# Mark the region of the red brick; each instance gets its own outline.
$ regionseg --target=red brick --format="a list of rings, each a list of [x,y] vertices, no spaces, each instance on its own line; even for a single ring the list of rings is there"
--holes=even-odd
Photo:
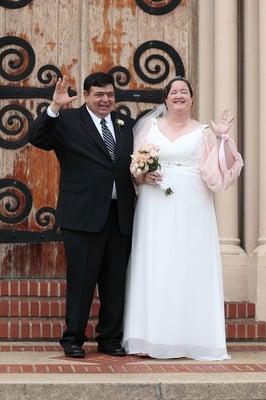
[[[0,322],[0,339],[7,339],[8,337],[8,322],[7,320],[3,320],[1,321]]]
[[[39,321],[33,321],[32,323],[32,327],[31,338],[33,338],[40,339],[41,337],[41,322]]]
[[[21,324],[21,337],[22,339],[26,339],[30,338],[30,326],[29,321],[23,321],[22,319]]]
[[[236,304],[232,303],[230,303],[228,309],[229,307],[228,314],[228,318],[235,318],[236,316]]]
[[[90,339],[94,339],[96,335],[95,329],[96,325],[95,321],[91,321],[89,320],[86,330],[86,334],[89,340]]]
[[[11,301],[10,308],[10,316],[14,316],[15,317],[19,316],[19,300],[14,300],[16,301]]]
[[[28,296],[29,294],[28,286],[29,287],[28,281],[20,281],[20,289],[19,287],[20,296]]]
[[[9,284],[9,282],[5,280],[1,280],[3,281],[0,280],[0,294],[2,296],[8,296],[9,294],[8,288]]]
[[[37,281],[31,281],[30,284],[30,295],[33,296],[38,296],[38,286],[39,286]]]
[[[235,324],[227,324],[227,339],[231,339],[236,338],[236,329]]]
[[[10,282],[10,291],[9,295],[12,296],[18,296],[18,281],[16,280],[13,281],[12,279]]]
[[[59,314],[59,304],[57,300],[52,300],[50,303],[50,315],[53,316],[58,316]]]
[[[47,339],[53,338],[52,337],[52,331],[51,322],[49,321],[43,321],[42,324],[42,338]]]
[[[248,317],[253,318],[255,317],[255,304],[253,303],[248,303],[247,308],[248,306]]]
[[[46,281],[40,281],[40,296],[48,296],[48,287],[49,283]]]
[[[10,327],[10,334],[9,338],[11,339],[12,338],[22,338],[20,337],[19,326],[19,322],[17,321],[11,320]]]
[[[247,329],[247,339],[254,339],[256,336],[255,323],[251,324],[248,324]]]
[[[52,325],[52,336],[54,339],[58,339],[62,337],[63,333],[63,328],[61,323],[59,322],[53,322]]]
[[[60,291],[59,295],[63,297],[66,295],[66,281],[61,281],[60,286]]]
[[[258,325],[257,338],[266,338],[266,334],[265,323],[263,322],[259,322]]]
[[[19,366],[21,365],[9,365],[9,369],[10,373],[21,373],[22,371],[21,367]]]
[[[241,324],[237,325],[237,338],[241,339],[245,339],[246,337],[245,326],[244,324]]]
[[[99,301],[95,300],[94,300],[92,304],[91,310],[90,312],[90,316],[93,317],[98,317],[98,316],[100,305]]]
[[[51,316],[50,311],[49,302],[46,300],[42,300],[40,303],[40,309],[41,307],[40,314],[42,317],[46,317]]]
[[[237,317],[239,318],[243,318],[247,317],[246,307],[246,303],[239,303],[237,306]]]
[[[61,301],[60,303],[60,307],[59,316],[64,317],[65,315],[66,310],[66,306],[65,301]]]
[[[60,295],[59,283],[56,280],[55,282],[51,281],[50,284],[50,296],[53,297],[59,297]]]
[[[22,368],[23,373],[33,373],[34,371],[34,366],[32,365],[23,365]]]
[[[0,316],[3,317],[8,317],[9,315],[9,302],[6,298],[5,300],[1,300],[0,305]]]
[[[30,315],[33,316],[40,316],[40,302],[38,301],[32,301],[30,304]]]
[[[28,300],[22,300],[20,303],[20,316],[22,316],[26,317],[30,316],[30,304]]]

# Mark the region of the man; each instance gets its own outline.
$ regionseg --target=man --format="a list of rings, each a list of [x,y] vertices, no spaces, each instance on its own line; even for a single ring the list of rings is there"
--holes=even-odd
[[[53,149],[58,159],[61,169],[57,213],[57,223],[62,229],[65,245],[67,265],[66,322],[66,329],[60,342],[67,357],[82,358],[86,355],[82,346],[86,339],[85,332],[96,283],[98,284],[99,296],[101,304],[97,329],[99,335],[96,339],[98,343],[98,351],[115,356],[124,356],[125,352],[120,343],[122,335],[122,325],[126,270],[131,244],[131,238],[134,203],[134,191],[129,170],[130,158],[133,145],[132,129],[134,121],[124,115],[118,115],[114,112],[115,104],[114,78],[107,73],[98,72],[88,76],[84,81],[84,93],[85,103],[81,108],[71,109],[61,109],[78,97],[69,97],[67,78],[59,79],[56,85],[52,103],[32,125],[30,135],[30,142],[35,146],[48,151]]]

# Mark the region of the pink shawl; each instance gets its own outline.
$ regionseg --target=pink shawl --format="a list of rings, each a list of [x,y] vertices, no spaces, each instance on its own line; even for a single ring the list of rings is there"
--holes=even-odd
[[[227,135],[222,135],[220,139],[220,144],[217,146],[217,140],[214,134],[209,131],[211,130],[205,130],[203,135],[204,145],[203,154],[200,166],[202,177],[205,182],[210,189],[215,192],[223,191],[235,182],[239,175],[243,166],[243,161],[241,156],[237,149],[236,145],[232,139]],[[225,151],[225,146],[227,147]]]

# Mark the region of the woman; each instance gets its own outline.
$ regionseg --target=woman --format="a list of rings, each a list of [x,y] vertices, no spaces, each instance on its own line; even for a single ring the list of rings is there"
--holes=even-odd
[[[165,90],[165,98],[164,117],[154,118],[161,110],[152,113],[141,120],[136,129],[135,152],[142,143],[158,145],[161,170],[141,174],[134,180],[137,186],[138,198],[135,213],[131,259],[129,267],[125,314],[123,345],[128,353],[147,354],[155,358],[169,358],[186,357],[198,360],[220,360],[229,358],[226,348],[222,273],[216,219],[213,201],[213,191],[223,190],[237,179],[243,165],[242,159],[228,133],[233,119],[228,116],[228,111],[223,112],[217,125],[212,122],[215,135],[208,127],[191,118],[191,109],[193,101],[193,94],[190,82],[178,76],[168,84]]]

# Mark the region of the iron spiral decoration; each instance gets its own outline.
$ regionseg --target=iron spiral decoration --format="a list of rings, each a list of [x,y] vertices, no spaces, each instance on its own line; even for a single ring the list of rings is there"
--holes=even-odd
[[[6,178],[4,179],[0,179],[0,221],[10,224],[15,224],[20,222],[27,218],[31,210],[32,206],[32,196],[30,191],[26,185],[20,181],[15,179],[10,179]]]
[[[4,7],[5,8],[12,9],[16,9],[25,7],[27,5],[33,1],[31,0],[0,0],[0,6]]]
[[[119,66],[117,66],[108,71],[109,74],[113,75],[113,76],[116,86],[122,87],[128,85],[130,81],[131,77],[130,73],[125,67]]]
[[[27,77],[31,74],[34,68],[35,64],[35,54],[32,48],[28,42],[21,38],[13,36],[7,36],[0,39],[0,75],[7,80],[13,82],[21,81]],[[5,62],[7,59],[7,63]],[[7,69],[6,64],[8,67]]]
[[[55,209],[51,207],[43,207],[37,211],[35,217],[37,224],[43,227],[45,227],[51,229],[55,228]]]
[[[136,4],[144,11],[147,13],[155,15],[161,15],[166,14],[172,11],[180,4],[181,0],[136,0]]]
[[[60,76],[61,78],[62,76],[61,71],[56,67],[54,65],[48,64],[46,65],[45,65],[39,69],[37,74],[38,80],[42,83],[46,85],[54,85]]]
[[[0,111],[0,147],[7,149],[16,149],[21,147],[27,144],[28,140],[28,129],[33,120],[33,117],[29,110],[17,104],[11,104],[3,107]]]
[[[136,71],[138,75],[144,82],[152,84],[160,83],[164,81],[169,76],[170,68],[169,62],[166,56],[167,54],[173,63],[175,67],[175,75],[185,76],[185,71],[184,66],[181,58],[177,51],[173,47],[166,43],[159,41],[156,40],[152,41],[148,41],[144,43],[136,49],[134,56],[134,66]],[[161,50],[165,54],[156,54],[153,49]],[[141,58],[145,58],[144,64],[144,71],[141,65]],[[146,58],[144,56],[148,50],[150,54]]]

